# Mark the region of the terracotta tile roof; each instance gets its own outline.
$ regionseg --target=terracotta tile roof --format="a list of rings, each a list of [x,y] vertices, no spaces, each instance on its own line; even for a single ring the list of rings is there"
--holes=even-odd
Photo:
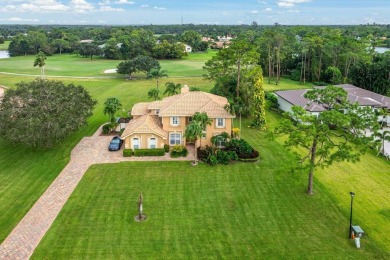
[[[206,112],[210,118],[234,118],[235,116],[228,113],[224,107],[228,104],[227,98],[200,91],[191,91],[189,92],[175,95],[163,98],[162,100],[151,102],[145,103],[138,103],[133,106],[131,113],[133,115],[142,115],[148,113],[148,110],[155,109],[159,109],[159,116],[191,116],[197,112]]]
[[[234,118],[235,116],[230,114],[225,110],[224,106],[228,104],[227,98],[200,91],[192,91],[180,94],[162,99],[159,116],[191,116],[197,112],[206,112],[210,118]]]
[[[132,119],[126,127],[124,131],[121,136],[122,140],[128,136],[136,133],[139,134],[155,134],[165,139],[168,137],[168,133],[162,129],[162,125],[158,116],[147,114],[135,119]]]
[[[137,103],[133,105],[131,112],[131,115],[136,116],[144,115],[148,113],[147,109],[150,102],[140,102],[142,103]]]

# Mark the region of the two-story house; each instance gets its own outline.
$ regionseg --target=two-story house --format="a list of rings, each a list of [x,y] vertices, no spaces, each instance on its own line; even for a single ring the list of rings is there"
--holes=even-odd
[[[202,140],[197,142],[204,146],[211,145],[211,138],[216,135],[226,132],[231,134],[232,127],[232,120],[235,116],[227,112],[225,107],[228,103],[227,98],[200,91],[189,91],[189,87],[185,85],[181,90],[181,94],[166,97],[159,101],[138,103],[134,105],[131,111],[133,117],[120,137],[124,140],[125,148],[129,149],[163,148],[166,143],[171,146],[178,145],[186,145],[187,141],[184,135],[186,126],[191,123],[193,115],[197,112],[206,112],[209,118],[212,119],[212,124],[207,126],[204,132]]]

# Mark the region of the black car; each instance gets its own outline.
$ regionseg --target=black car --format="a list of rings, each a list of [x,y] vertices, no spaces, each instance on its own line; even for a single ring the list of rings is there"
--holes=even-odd
[[[108,150],[111,151],[116,151],[120,150],[121,146],[122,146],[123,140],[121,140],[119,136],[115,136],[110,142],[109,147],[108,145]]]

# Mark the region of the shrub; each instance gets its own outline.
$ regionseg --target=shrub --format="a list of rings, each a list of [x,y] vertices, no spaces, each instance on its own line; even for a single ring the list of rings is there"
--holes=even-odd
[[[221,163],[225,165],[228,165],[230,161],[230,157],[228,153],[228,152],[221,150],[217,150],[216,156],[217,158],[218,163]]]
[[[226,149],[230,151],[235,151],[239,158],[240,158],[245,154],[252,154],[254,149],[243,139],[233,139],[231,140],[226,145]]]
[[[218,160],[216,156],[215,155],[211,155],[207,158],[207,162],[211,165],[214,166],[218,164]]]
[[[164,150],[167,154],[169,152],[170,148],[171,147],[167,144],[165,144],[164,146]]]
[[[182,157],[186,157],[188,154],[188,150],[183,146],[179,145],[175,145],[172,150],[170,156],[173,158]]]
[[[110,132],[111,126],[110,125],[112,124],[105,124],[104,126],[103,124],[102,131],[103,134],[108,134]]]
[[[232,151],[228,151],[227,154],[228,152],[229,160],[232,161],[236,161],[238,160],[238,156],[236,152]]]
[[[123,156],[126,157],[131,157],[133,153],[133,150],[131,149],[124,149],[123,152]]]
[[[276,95],[270,92],[265,92],[265,98],[270,105],[270,108],[273,109],[278,109],[279,107],[279,105]]]
[[[161,148],[156,148],[158,149],[138,149],[134,150],[134,156],[164,156],[165,154],[165,150]]]
[[[204,162],[208,162],[209,156],[213,155],[215,152],[215,148],[208,146],[204,147],[206,148],[198,148],[197,151],[198,159],[204,161]]]
[[[104,125],[103,125],[102,129],[102,133],[105,134],[107,134],[114,130],[119,124],[116,122],[112,122],[114,123],[108,123]]]

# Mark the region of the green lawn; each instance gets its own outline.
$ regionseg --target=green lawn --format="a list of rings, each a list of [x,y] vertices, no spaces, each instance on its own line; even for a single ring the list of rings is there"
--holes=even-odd
[[[6,41],[2,44],[0,44],[0,50],[8,50],[8,47],[10,43],[10,41]]]
[[[155,86],[156,82],[152,80],[133,80],[127,81],[123,79],[90,79],[86,80],[62,79],[66,83],[74,82],[85,86],[94,98],[98,100],[98,104],[93,115],[89,121],[89,126],[79,131],[67,139],[60,145],[48,151],[36,151],[24,148],[23,146],[13,144],[0,139],[0,213],[0,242],[4,240],[9,233],[28,211],[31,207],[65,166],[69,160],[70,151],[78,142],[83,136],[90,135],[103,123],[108,119],[103,114],[103,104],[106,98],[113,96],[118,97],[123,105],[125,110],[130,110],[133,104],[140,101],[148,101],[147,93],[148,89]],[[168,81],[196,86],[206,91],[210,90],[211,83],[198,78],[165,78],[161,80],[161,85]],[[16,77],[12,77],[8,75],[0,75],[0,85],[4,85],[12,87],[18,82],[22,80],[28,81],[34,78]]]
[[[68,258],[109,259],[128,258],[196,258],[251,258],[328,259],[336,256],[341,259],[370,259],[390,257],[374,237],[374,231],[368,232],[368,236],[362,239],[362,250],[356,250],[352,242],[347,239],[349,218],[348,211],[348,203],[336,203],[338,195],[316,178],[314,196],[310,197],[305,194],[306,175],[289,173],[288,168],[293,163],[292,158],[278,142],[267,139],[265,134],[246,128],[243,134],[250,143],[260,150],[262,157],[261,161],[256,163],[238,163],[233,165],[213,167],[203,164],[193,167],[187,162],[145,163],[133,162],[116,164],[96,165],[90,168],[68,201],[53,225],[33,255],[32,259],[51,258],[61,259]],[[137,213],[136,200],[140,191],[144,193],[144,210],[149,218],[143,223],[136,223],[133,219]],[[271,113],[269,119],[272,125],[278,116]],[[363,213],[355,212],[355,218],[359,219]],[[383,171],[373,174],[383,177]]]
[[[122,76],[115,73],[113,74],[105,74],[104,71],[108,69],[115,69],[121,61],[119,60],[111,60],[103,59],[99,57],[95,57],[91,60],[90,58],[84,58],[76,55],[67,54],[48,56],[46,61],[45,72],[46,76],[82,76],[86,77],[97,76]],[[161,60],[160,62],[162,69],[167,70],[170,77],[201,77],[203,74],[202,68],[204,64],[215,52],[211,51],[206,53],[191,53],[183,59],[179,60]],[[34,75],[40,75],[40,67],[33,67],[33,63],[35,58],[34,54],[27,56],[22,56],[3,59],[0,66],[0,72],[5,72]],[[141,77],[145,77],[145,75],[138,75]]]

